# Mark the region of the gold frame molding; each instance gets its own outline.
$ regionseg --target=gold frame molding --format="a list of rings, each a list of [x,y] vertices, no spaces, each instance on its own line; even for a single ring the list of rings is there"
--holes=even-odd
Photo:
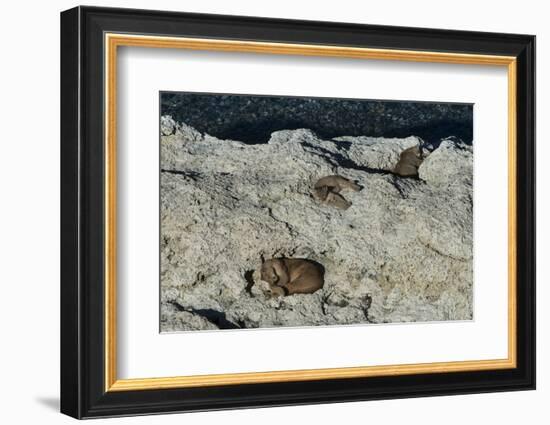
[[[517,147],[516,118],[516,58],[511,56],[502,56],[402,50],[378,49],[321,45],[294,44],[208,39],[168,37],[106,33],[104,38],[105,54],[105,188],[105,330],[105,391],[126,391],[279,382],[401,375],[506,369],[515,368],[517,364],[516,341],[516,303],[516,270],[517,235],[516,222],[516,151]],[[481,65],[507,66],[508,78],[508,357],[504,359],[354,367],[316,369],[167,377],[160,378],[118,379],[116,369],[117,356],[116,291],[116,207],[116,183],[117,51],[122,46],[240,52],[293,55],[340,57],[346,58]]]

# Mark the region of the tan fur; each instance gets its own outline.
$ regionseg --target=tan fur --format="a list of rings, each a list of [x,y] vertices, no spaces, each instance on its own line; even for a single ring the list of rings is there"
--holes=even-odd
[[[344,197],[337,193],[332,192],[328,192],[325,201],[327,204],[335,207],[339,209],[346,210],[352,205],[352,203],[346,200]]]
[[[312,261],[305,259],[291,259],[282,258],[266,260],[262,265],[261,270],[261,279],[267,282],[270,286],[270,290],[275,296],[298,294],[309,294],[314,292],[323,287],[324,281],[324,271],[321,265]]]
[[[352,181],[337,175],[331,175],[320,178],[314,185],[314,195],[319,200],[340,209],[348,209],[352,204],[339,194],[344,189],[350,189],[356,191],[361,190],[361,186]]]
[[[393,172],[398,175],[405,177],[409,177],[418,175],[418,168],[423,160],[421,152],[419,146],[414,146],[403,151],[400,156],[400,159]]]

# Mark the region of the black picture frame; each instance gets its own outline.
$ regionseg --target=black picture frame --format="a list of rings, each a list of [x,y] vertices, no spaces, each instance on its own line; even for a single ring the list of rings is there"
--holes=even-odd
[[[61,13],[61,387],[61,412],[76,418],[82,418],[321,403],[535,389],[535,37],[530,35],[488,33],[261,18],[91,7],[77,7]],[[512,369],[286,382],[113,392],[105,391],[104,286],[105,255],[104,226],[105,151],[102,141],[104,136],[104,32],[292,43],[440,52],[515,56],[517,64],[517,367]]]

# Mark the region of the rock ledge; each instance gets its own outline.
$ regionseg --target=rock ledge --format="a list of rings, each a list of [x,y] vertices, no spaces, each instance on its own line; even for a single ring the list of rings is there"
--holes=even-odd
[[[220,140],[164,116],[161,122],[161,329],[167,331],[397,322],[463,320],[472,319],[472,170],[473,164],[472,147],[450,139],[442,141],[435,150],[416,137],[393,139],[362,137],[340,137],[325,141],[307,129],[274,132],[268,143],[252,145],[230,140]],[[325,288],[313,294],[271,298],[257,272],[262,258],[287,256],[311,259],[325,265]],[[311,195],[311,188],[319,177],[338,174],[358,182],[364,190],[342,193],[353,205],[345,212],[317,202]],[[391,173],[402,151],[413,146],[420,146],[426,158],[419,168],[419,178],[402,178]]]

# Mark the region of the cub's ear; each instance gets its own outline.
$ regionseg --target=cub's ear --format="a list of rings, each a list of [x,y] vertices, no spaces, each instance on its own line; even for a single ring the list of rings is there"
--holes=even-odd
[[[271,280],[273,284],[276,284],[280,279],[274,267],[271,267]]]
[[[279,276],[275,270],[275,267],[270,267],[269,270],[269,282],[273,285],[275,285],[279,280]]]
[[[260,254],[261,264],[264,264],[265,262],[265,258],[263,254]]]

